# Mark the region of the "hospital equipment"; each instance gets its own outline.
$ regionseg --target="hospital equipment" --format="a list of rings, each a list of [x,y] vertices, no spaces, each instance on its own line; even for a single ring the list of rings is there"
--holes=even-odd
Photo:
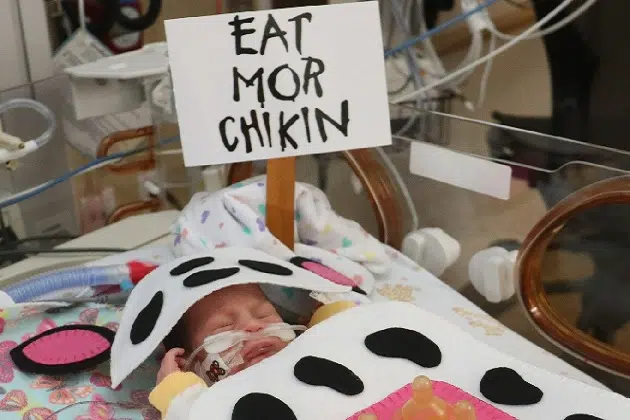
[[[0,51],[3,57],[0,70],[0,105],[14,99],[31,99],[46,106],[56,116],[64,106],[59,98],[59,79],[54,78],[54,68],[45,1],[8,0],[0,2]],[[19,207],[5,210],[4,214],[19,237],[43,235],[76,233],[76,221],[70,185],[66,184],[56,188],[54,192],[42,195],[37,200],[20,203]],[[18,167],[12,172],[4,170],[0,173],[0,189],[3,197],[19,192],[58,176],[67,170],[67,159],[63,145],[63,134],[57,129],[38,152],[20,158]],[[3,132],[26,141],[37,138],[50,128],[50,123],[28,110],[12,109],[2,114],[0,124]],[[22,151],[30,151],[28,145]]]
[[[53,300],[69,292],[75,292],[79,291],[78,296],[84,294],[85,289],[107,286],[117,286],[123,290],[128,290],[136,284],[147,274],[157,267],[153,264],[146,264],[139,261],[132,261],[122,265],[65,269],[48,273],[30,278],[19,283],[2,290],[14,303],[24,303],[42,300]]]
[[[48,143],[53,135],[56,127],[56,120],[51,110],[43,104],[33,100],[27,99],[13,99],[0,104],[0,115],[12,109],[32,109],[44,117],[48,125],[45,131],[35,138],[26,141],[10,134],[2,131],[0,125],[0,144],[2,147],[0,150],[0,163],[5,163],[8,167],[9,162],[19,159],[33,152]]]

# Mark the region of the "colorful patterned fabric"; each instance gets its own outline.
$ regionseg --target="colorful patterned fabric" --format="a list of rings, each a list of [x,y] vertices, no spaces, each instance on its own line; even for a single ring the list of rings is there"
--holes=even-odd
[[[62,309],[56,308],[50,309],[25,306],[0,309],[0,417],[4,420],[16,419],[29,420],[63,420],[67,419],[84,420],[160,420],[160,414],[148,404],[148,396],[155,383],[156,374],[159,367],[158,353],[150,359],[116,390],[110,389],[109,362],[82,374],[59,377],[25,374],[16,369],[11,360],[9,352],[13,347],[35,335],[57,326],[72,324],[87,324],[104,326],[113,330],[117,330],[122,308],[102,305],[83,305]],[[106,402],[116,402],[116,406]]]
[[[266,179],[262,175],[213,193],[202,192],[194,195],[172,228],[174,236],[173,251],[177,256],[191,255],[210,249],[231,246],[254,247],[286,261],[294,254],[270,233],[265,224],[266,210]],[[296,183],[294,226],[296,242],[320,248],[361,264],[373,273],[383,274],[387,271],[390,261],[383,245],[375,238],[370,235],[357,223],[339,216],[332,208],[324,192],[306,183]]]

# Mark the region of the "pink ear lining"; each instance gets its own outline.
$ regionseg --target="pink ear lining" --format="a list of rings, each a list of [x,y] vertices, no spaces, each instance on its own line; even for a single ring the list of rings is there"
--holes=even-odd
[[[27,340],[14,348],[10,351],[10,356],[16,367],[23,372],[47,375],[59,375],[75,373],[93,368],[110,359],[111,346],[114,340],[115,332],[105,327],[92,325],[67,325],[48,330]]]
[[[50,365],[63,365],[80,362],[92,358],[105,351],[110,347],[109,341],[99,334],[93,331],[76,329],[78,330],[69,330],[59,331],[49,335],[41,337],[24,347],[23,351],[25,356],[35,363]]]
[[[332,282],[340,285],[349,286],[353,287],[358,285],[352,280],[338,272],[328,267],[313,261],[306,261],[301,264],[303,268],[308,270]]]

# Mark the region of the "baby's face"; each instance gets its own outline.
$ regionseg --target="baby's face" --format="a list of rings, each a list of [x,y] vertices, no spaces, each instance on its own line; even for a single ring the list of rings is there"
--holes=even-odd
[[[228,287],[215,292],[199,301],[189,309],[185,315],[186,334],[189,340],[189,349],[197,349],[207,337],[226,331],[241,331],[254,332],[259,331],[271,324],[283,322],[272,304],[266,298],[259,287],[253,284]],[[244,363],[229,374],[236,373],[261,361],[275,354],[287,346],[287,343],[276,337],[266,337],[259,339],[245,342],[241,353]]]

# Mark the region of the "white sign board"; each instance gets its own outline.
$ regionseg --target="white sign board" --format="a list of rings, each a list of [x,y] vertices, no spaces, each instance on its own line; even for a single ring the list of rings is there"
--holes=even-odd
[[[186,166],[207,165],[321,153],[391,144],[391,137],[383,49],[378,2],[371,1],[337,5],[304,7],[169,20],[165,22],[174,93]]]

